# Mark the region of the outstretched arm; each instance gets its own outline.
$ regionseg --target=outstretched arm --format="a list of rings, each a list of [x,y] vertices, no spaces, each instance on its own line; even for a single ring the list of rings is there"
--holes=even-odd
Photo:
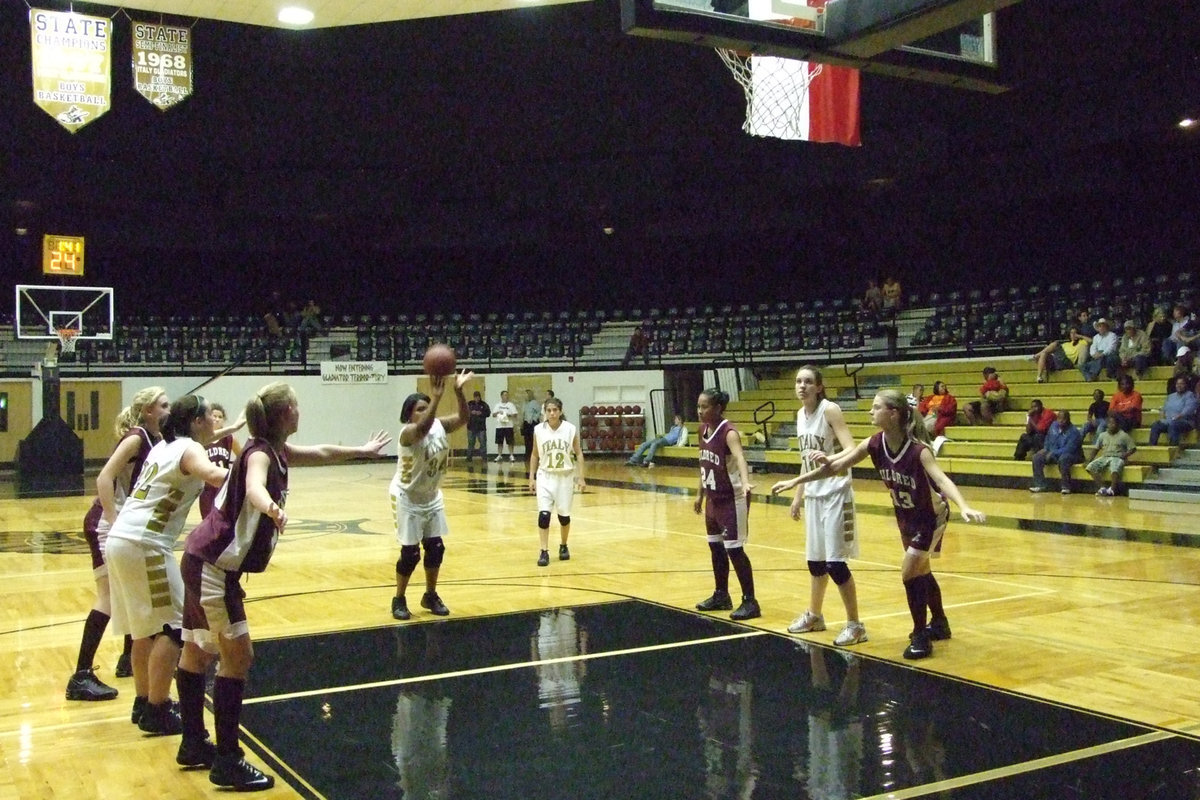
[[[475,376],[472,372],[464,370],[455,377],[454,389],[457,401],[457,411],[455,415],[449,415],[441,418],[444,428],[450,433],[463,427],[468,422],[469,412],[464,392],[465,385]]]
[[[967,504],[965,499],[956,485],[943,471],[929,448],[924,448],[921,453],[921,463],[930,479],[934,482],[949,499],[957,505],[965,522],[986,522],[986,515],[982,512],[974,509]]]
[[[819,466],[793,479],[778,482],[772,488],[772,493],[777,494],[822,477],[827,477],[844,471],[863,460],[868,454],[867,446],[869,440],[864,440],[851,449],[843,451],[835,456],[830,457],[823,453],[819,453],[814,456],[814,461],[818,462]]]
[[[391,441],[391,437],[384,431],[377,431],[362,445],[355,447],[327,444],[303,446],[299,445],[284,444],[290,464],[297,466],[310,466],[337,463],[358,458],[375,456]]]

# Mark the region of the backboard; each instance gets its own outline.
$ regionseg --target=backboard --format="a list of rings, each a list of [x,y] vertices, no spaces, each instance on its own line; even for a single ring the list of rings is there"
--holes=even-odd
[[[995,12],[1021,0],[621,0],[622,28],[626,33],[742,52],[854,67],[866,72],[948,85],[969,90],[997,93],[1007,90],[997,55]]]
[[[86,340],[112,340],[114,331],[114,290],[109,287],[42,286],[17,284],[15,288],[15,332],[18,339],[59,339],[59,330],[68,328],[80,331],[76,338]]]

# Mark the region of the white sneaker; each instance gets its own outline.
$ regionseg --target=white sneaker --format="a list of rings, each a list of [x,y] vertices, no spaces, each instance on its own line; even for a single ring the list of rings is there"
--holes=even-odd
[[[502,458],[499,454],[494,460],[495,463],[500,463],[502,459]]]
[[[803,633],[826,630],[826,624],[822,615],[813,614],[810,610],[806,610],[801,616],[797,618],[788,626],[787,631],[790,633]]]
[[[509,461],[511,463],[515,463],[515,458],[514,456],[510,454]]]
[[[847,646],[863,642],[868,641],[865,625],[858,621],[852,621],[847,623],[843,629],[835,639],[834,643],[838,646]]]

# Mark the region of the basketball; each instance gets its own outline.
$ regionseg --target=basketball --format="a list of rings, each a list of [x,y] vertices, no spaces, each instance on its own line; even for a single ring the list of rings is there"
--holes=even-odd
[[[456,368],[456,356],[454,350],[445,344],[439,343],[430,346],[426,351],[423,358],[423,368],[427,375],[434,376],[447,376],[453,374]]]

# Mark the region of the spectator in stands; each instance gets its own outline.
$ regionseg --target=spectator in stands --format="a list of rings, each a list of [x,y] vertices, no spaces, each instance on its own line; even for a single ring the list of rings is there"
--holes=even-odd
[[[1197,397],[1188,387],[1186,378],[1180,376],[1175,379],[1175,391],[1166,398],[1160,418],[1150,425],[1149,445],[1156,446],[1163,431],[1167,432],[1169,445],[1174,447],[1179,445],[1183,434],[1194,429],[1196,425],[1197,409]]]
[[[885,280],[881,288],[882,296],[882,310],[893,317],[901,308],[902,302],[902,288],[900,282],[893,276],[888,276]]]
[[[1119,367],[1122,373],[1127,372],[1132,369],[1138,379],[1142,378],[1145,371],[1149,368],[1152,350],[1151,342],[1148,334],[1138,326],[1134,319],[1124,321],[1124,333],[1119,342],[1118,349]]]
[[[1172,309],[1171,333],[1163,343],[1161,353],[1163,363],[1167,364],[1174,363],[1178,357],[1176,353],[1180,347],[1188,346],[1190,342],[1183,340],[1189,335],[1184,330],[1191,320],[1188,309],[1183,304],[1175,304]]]
[[[968,423],[974,425],[982,422],[991,425],[994,420],[995,414],[1004,410],[1006,405],[1008,388],[1000,379],[998,371],[994,367],[988,366],[982,370],[983,381],[979,388],[981,399],[977,401],[972,401],[965,406],[964,413]]]
[[[1038,451],[1044,447],[1046,434],[1057,417],[1052,410],[1045,408],[1043,402],[1039,399],[1033,399],[1030,404],[1025,430],[1019,438],[1014,453],[1014,460],[1024,460],[1028,453]]]
[[[861,305],[862,309],[873,313],[877,313],[881,311],[883,307],[883,293],[875,279],[868,279],[867,286]]]
[[[1095,457],[1086,467],[1087,472],[1092,475],[1098,487],[1096,495],[1111,497],[1118,493],[1123,468],[1132,454],[1136,451],[1136,447],[1129,433],[1120,429],[1116,417],[1109,415],[1106,431],[1100,434]],[[1110,477],[1110,486],[1104,486],[1104,475],[1107,471]]]
[[[1081,335],[1089,341],[1094,337],[1097,331],[1090,319],[1090,310],[1087,308],[1080,308],[1068,324],[1068,328],[1072,326],[1078,327]]]
[[[1037,380],[1040,384],[1047,381],[1050,372],[1075,367],[1081,367],[1085,364],[1091,339],[1083,334],[1079,324],[1074,324],[1069,329],[1067,339],[1052,341],[1043,349],[1031,357],[1036,362],[1038,371]]]
[[[1193,349],[1182,345],[1176,352],[1172,378],[1167,381],[1167,393],[1174,391],[1174,382],[1177,377],[1185,377],[1190,388],[1199,388],[1196,372],[1197,365]]]
[[[924,384],[917,383],[913,385],[912,390],[906,398],[908,404],[914,411],[918,409],[924,396]]]
[[[1093,381],[1097,379],[1101,370],[1104,369],[1109,378],[1115,378],[1120,361],[1119,356],[1119,350],[1120,340],[1116,333],[1111,330],[1107,319],[1102,317],[1096,321],[1096,335],[1092,338],[1088,351],[1088,360],[1079,367],[1087,381]]]
[[[1093,401],[1087,411],[1087,421],[1081,431],[1084,438],[1094,433],[1098,439],[1099,434],[1106,428],[1106,422],[1109,406],[1109,402],[1104,399],[1104,390],[1096,389],[1093,393]]]
[[[1151,322],[1147,325],[1146,332],[1151,344],[1151,352],[1155,362],[1160,365],[1169,365],[1174,362],[1164,352],[1164,345],[1170,337],[1172,324],[1167,320],[1167,311],[1163,308],[1157,306],[1154,310]]]
[[[1110,421],[1115,419],[1120,429],[1127,432],[1136,427],[1140,427],[1142,423],[1143,399],[1140,393],[1134,389],[1135,384],[1134,379],[1128,375],[1124,375],[1118,381],[1118,389],[1113,395],[1109,405],[1108,417]]]
[[[323,327],[321,319],[321,308],[314,300],[310,299],[300,313],[299,331],[303,340],[313,336],[320,336],[323,332]]]
[[[949,391],[946,383],[939,380],[934,383],[932,394],[922,400],[918,407],[918,412],[924,419],[926,426],[932,437],[942,436],[946,427],[954,423],[957,415],[957,400]]]
[[[1032,455],[1032,467],[1033,481],[1029,491],[1036,493],[1047,491],[1048,487],[1046,483],[1044,472],[1046,464],[1057,464],[1060,472],[1060,494],[1071,494],[1070,473],[1073,466],[1083,461],[1083,439],[1081,431],[1072,423],[1069,410],[1060,410],[1055,421],[1048,430],[1043,447]]]
[[[661,446],[686,445],[687,439],[687,433],[682,416],[675,413],[672,427],[665,435],[649,440],[638,446],[627,462],[628,466],[637,466],[654,467],[654,455]]]

